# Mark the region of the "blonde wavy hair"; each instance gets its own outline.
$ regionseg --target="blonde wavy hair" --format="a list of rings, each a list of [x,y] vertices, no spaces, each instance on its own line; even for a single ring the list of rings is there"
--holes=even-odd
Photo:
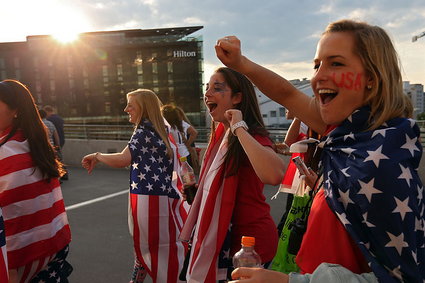
[[[136,128],[140,125],[142,119],[148,119],[153,125],[156,131],[164,142],[167,148],[167,155],[171,158],[173,154],[166,130],[166,128],[163,117],[160,110],[162,103],[155,93],[148,89],[138,89],[131,92],[127,93],[127,100],[130,96],[134,97],[141,110],[140,115],[137,119]]]
[[[371,114],[369,118],[370,126],[370,130],[375,129],[390,119],[398,117],[411,117],[413,109],[408,97],[404,94],[403,89],[399,58],[391,40],[385,30],[377,26],[373,26],[363,22],[358,22],[350,20],[341,20],[329,24],[323,34],[338,32],[348,32],[353,34],[355,41],[355,50],[352,51],[358,55],[361,59],[367,75],[372,79],[372,89],[366,90],[364,103],[370,105],[371,109]]]

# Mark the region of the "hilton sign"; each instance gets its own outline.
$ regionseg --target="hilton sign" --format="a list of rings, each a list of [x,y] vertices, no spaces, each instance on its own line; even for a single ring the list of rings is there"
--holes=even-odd
[[[173,57],[196,57],[196,51],[187,51],[180,50],[176,51],[173,51]]]

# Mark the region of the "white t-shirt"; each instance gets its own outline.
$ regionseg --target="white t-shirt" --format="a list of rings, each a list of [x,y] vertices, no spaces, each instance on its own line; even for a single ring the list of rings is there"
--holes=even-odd
[[[184,143],[182,136],[180,132],[177,128],[172,128],[171,126],[170,131],[170,133],[173,137],[178,149],[179,155],[182,157],[187,157],[189,154],[189,152],[185,144]],[[187,130],[187,127],[186,129],[183,123],[183,128],[185,132]],[[183,133],[185,134],[187,133]]]

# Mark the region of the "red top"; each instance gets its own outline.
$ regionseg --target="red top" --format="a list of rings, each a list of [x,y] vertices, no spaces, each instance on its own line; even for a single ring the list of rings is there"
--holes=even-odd
[[[258,177],[248,159],[242,162],[238,172],[239,176],[235,207],[233,211],[232,222],[231,249],[232,257],[237,251],[241,249],[241,236],[250,236],[255,237],[255,250],[260,256],[263,263],[265,263],[272,260],[275,254],[277,248],[278,240],[277,228],[270,214],[270,207],[266,202],[263,192],[264,185]],[[264,146],[273,147],[273,142],[268,138],[257,135],[253,135],[255,139]]]
[[[307,230],[305,234],[298,254],[296,258],[296,262],[300,268],[301,273],[312,273],[322,262],[338,264],[357,274],[371,272],[365,259],[358,246],[353,241],[346,230],[343,225],[329,207],[325,198],[323,189],[320,189],[313,201],[310,214],[308,218]]]

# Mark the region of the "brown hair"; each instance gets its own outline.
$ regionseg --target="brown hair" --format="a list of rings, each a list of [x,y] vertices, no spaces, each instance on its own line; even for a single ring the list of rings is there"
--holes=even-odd
[[[247,77],[238,72],[226,67],[221,67],[214,72],[222,74],[226,83],[231,89],[232,93],[232,97],[238,94],[242,94],[241,102],[234,107],[242,112],[244,121],[247,123],[250,134],[256,134],[264,136],[269,136],[264,124],[259,107],[253,84],[249,81]],[[226,176],[231,176],[236,174],[244,157],[247,158],[245,153],[237,137],[231,134],[228,137],[228,150],[224,158],[226,166]],[[212,130],[211,133],[210,142],[214,137],[215,127],[215,123],[211,123]]]
[[[0,100],[6,104],[11,110],[17,110],[17,116],[13,122],[11,131],[6,138],[1,142],[0,147],[7,142],[16,132],[20,128],[23,132],[25,137],[28,141],[30,150],[30,154],[35,165],[37,167],[41,170],[43,176],[49,179],[59,177],[65,173],[62,167],[62,165],[56,157],[55,151],[48,139],[47,129],[42,121],[32,95],[27,87],[20,82],[15,80],[5,80],[0,83]]]

